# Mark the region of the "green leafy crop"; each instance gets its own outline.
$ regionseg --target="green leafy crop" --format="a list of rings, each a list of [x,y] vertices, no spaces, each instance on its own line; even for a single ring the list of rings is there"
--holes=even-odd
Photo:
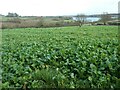
[[[86,26],[81,28],[77,27],[73,27],[41,28],[30,28],[8,29],[4,29],[2,32],[2,84],[3,88],[16,87],[21,87],[25,85],[26,87],[31,88],[120,88],[120,65],[118,49],[119,44],[118,41],[118,28],[115,26],[90,26],[88,27]]]

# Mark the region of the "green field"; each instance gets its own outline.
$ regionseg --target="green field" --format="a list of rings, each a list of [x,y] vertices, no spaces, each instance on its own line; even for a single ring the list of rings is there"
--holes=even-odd
[[[78,27],[68,27],[46,28],[28,28],[8,29],[4,29],[2,32],[2,79],[3,87],[20,87],[24,85],[25,85],[30,88],[41,88],[45,87],[49,88],[53,87],[60,88],[64,87],[71,88],[120,88],[120,62],[118,59],[118,27],[116,26],[83,26],[82,28]]]

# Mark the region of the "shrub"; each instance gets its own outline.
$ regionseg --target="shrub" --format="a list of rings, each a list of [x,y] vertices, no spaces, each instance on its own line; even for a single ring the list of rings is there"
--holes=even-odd
[[[109,25],[120,25],[120,22],[108,22]]]

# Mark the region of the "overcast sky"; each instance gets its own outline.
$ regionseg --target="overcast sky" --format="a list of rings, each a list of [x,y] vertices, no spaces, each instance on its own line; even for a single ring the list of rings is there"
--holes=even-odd
[[[74,15],[82,13],[83,14],[99,14],[104,12],[113,13],[117,13],[118,11],[118,3],[120,0],[1,0],[0,3],[0,14],[7,15],[8,12],[11,12],[15,13],[15,12],[22,16],[48,16],[65,15]]]

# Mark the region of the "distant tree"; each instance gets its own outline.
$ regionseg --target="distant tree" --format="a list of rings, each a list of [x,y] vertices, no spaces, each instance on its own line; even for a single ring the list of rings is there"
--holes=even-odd
[[[64,20],[72,20],[72,17],[68,16],[64,16]]]
[[[14,13],[14,17],[18,17],[19,15],[16,13]]]
[[[86,15],[84,14],[78,14],[76,17],[76,19],[80,27],[84,24],[86,19]]]
[[[20,16],[16,13],[11,13],[9,12],[7,16],[8,17],[17,17]]]
[[[109,21],[112,19],[110,15],[106,12],[103,12],[103,14],[101,16],[100,22],[101,20],[104,24],[105,25],[106,25],[108,20]]]

